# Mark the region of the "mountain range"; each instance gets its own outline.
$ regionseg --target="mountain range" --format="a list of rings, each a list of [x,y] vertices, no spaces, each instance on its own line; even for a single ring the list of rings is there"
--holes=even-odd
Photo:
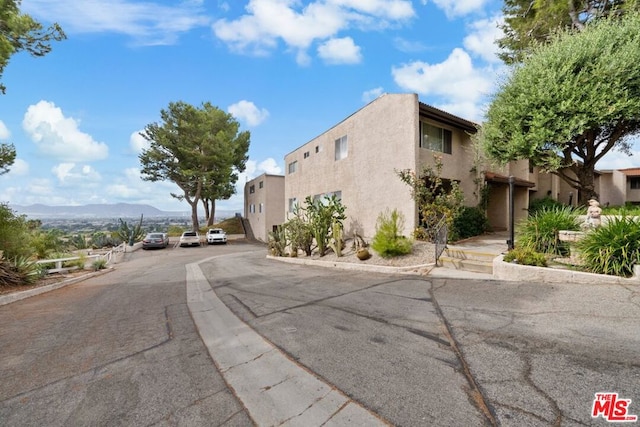
[[[118,204],[92,204],[77,206],[51,206],[40,204],[35,204],[26,206],[20,205],[10,205],[9,207],[17,213],[34,219],[49,218],[139,218],[141,214],[145,217],[190,217],[192,211],[162,211],[150,205],[140,204],[116,203]],[[216,218],[227,218],[235,215],[236,211],[230,211],[216,210]]]

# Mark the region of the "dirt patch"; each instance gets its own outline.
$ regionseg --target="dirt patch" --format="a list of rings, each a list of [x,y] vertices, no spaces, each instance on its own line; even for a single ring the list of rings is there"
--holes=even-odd
[[[348,245],[343,251],[342,256],[338,257],[331,249],[321,258],[317,253],[313,253],[311,257],[306,257],[303,252],[299,252],[298,257],[324,261],[354,263],[369,265],[374,265],[400,267],[406,267],[429,264],[435,263],[435,247],[432,243],[417,241],[413,245],[412,252],[406,255],[388,258],[384,258],[379,255],[369,247],[369,251],[372,256],[367,260],[361,260],[357,258],[355,250]]]
[[[46,276],[31,284],[26,284],[15,286],[0,286],[0,295],[5,295],[28,290],[34,289],[45,286],[86,275],[92,271],[90,270],[75,270],[67,273],[54,273]]]

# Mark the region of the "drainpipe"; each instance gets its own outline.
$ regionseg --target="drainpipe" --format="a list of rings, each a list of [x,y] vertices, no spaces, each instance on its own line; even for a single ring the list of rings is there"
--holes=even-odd
[[[507,241],[508,247],[509,252],[514,249],[514,215],[515,211],[514,190],[515,179],[513,176],[509,176],[509,240]]]

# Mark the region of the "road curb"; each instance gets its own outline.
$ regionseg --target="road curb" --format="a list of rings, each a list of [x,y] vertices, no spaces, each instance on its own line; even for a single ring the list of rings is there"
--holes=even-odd
[[[187,303],[199,333],[220,373],[257,425],[289,425],[312,426],[318,425],[339,426],[387,426],[390,425],[331,385],[323,381],[290,359],[276,347],[261,336],[234,314],[217,296],[197,263],[186,264]],[[213,258],[209,258],[199,262],[207,262]]]

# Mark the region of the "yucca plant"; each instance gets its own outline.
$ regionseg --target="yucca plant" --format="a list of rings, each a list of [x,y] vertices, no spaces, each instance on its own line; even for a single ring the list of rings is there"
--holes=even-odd
[[[517,241],[520,245],[531,248],[536,252],[548,254],[567,255],[569,252],[568,244],[559,240],[558,235],[559,230],[580,230],[580,224],[573,208],[568,207],[557,207],[543,208],[539,210],[520,223],[517,230]]]
[[[640,261],[640,222],[633,217],[623,216],[610,218],[608,222],[586,234],[584,238],[576,244],[586,268],[593,273],[614,275],[624,277],[629,277],[633,275],[633,266]]]

